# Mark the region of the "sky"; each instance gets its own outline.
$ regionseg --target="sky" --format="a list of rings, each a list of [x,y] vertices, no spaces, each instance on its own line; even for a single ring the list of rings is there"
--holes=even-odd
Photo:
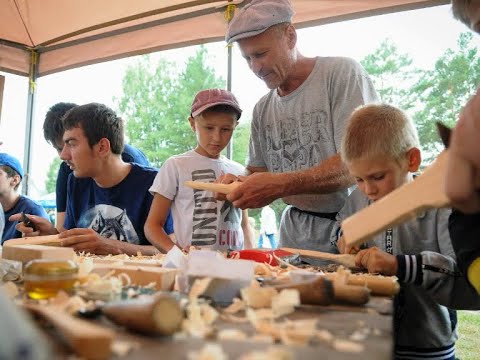
[[[407,53],[413,60],[416,67],[430,70],[438,57],[442,55],[447,48],[455,48],[459,34],[468,30],[464,25],[453,19],[449,5],[383,15],[336,23],[298,30],[298,49],[304,56],[347,56],[359,61],[368,54],[373,52],[385,38],[390,38],[396,45],[401,53]],[[32,197],[37,198],[45,193],[44,184],[49,164],[57,154],[44,140],[42,129],[44,116],[50,106],[61,101],[78,103],[99,102],[116,109],[115,98],[120,98],[122,94],[122,81],[123,75],[128,66],[138,61],[138,56],[105,63],[87,66],[38,78],[33,138],[31,179],[29,183]],[[0,127],[0,139],[3,143],[1,150],[9,153],[23,160],[27,95],[27,78],[0,72],[6,79]],[[249,119],[254,105],[268,90],[262,81],[253,75],[240,55],[238,49],[234,46],[232,89],[244,110],[243,120]],[[211,57],[210,61],[217,73],[226,79],[227,69],[227,52],[225,44],[221,42],[207,45]],[[171,50],[149,55],[154,59],[161,57],[183,64],[186,58],[195,52],[195,47]],[[480,36],[474,37],[475,45],[480,48]]]

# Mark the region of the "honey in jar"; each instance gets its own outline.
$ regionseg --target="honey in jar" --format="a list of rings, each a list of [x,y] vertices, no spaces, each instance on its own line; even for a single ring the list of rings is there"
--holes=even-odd
[[[61,260],[39,259],[37,260],[33,260],[27,263],[24,270],[24,288],[26,293],[30,298],[38,300],[53,297],[61,290],[62,290],[68,293],[72,292],[74,284],[77,281],[78,269],[77,265],[71,260]]]

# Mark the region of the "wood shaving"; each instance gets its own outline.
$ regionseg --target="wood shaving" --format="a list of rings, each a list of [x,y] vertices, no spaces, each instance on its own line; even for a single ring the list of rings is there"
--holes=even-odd
[[[295,289],[285,289],[276,295],[272,297],[271,304],[272,311],[275,318],[293,313],[296,306],[300,306],[300,298],[299,291]]]
[[[128,283],[129,277],[125,274],[119,274],[123,276],[114,277],[113,275],[112,277],[113,271],[101,277],[96,274],[89,274],[82,284],[76,287],[82,295],[89,299],[96,300],[100,300],[107,301],[112,300],[119,296],[122,290],[123,285],[122,279]]]
[[[247,339],[247,335],[243,332],[237,329],[235,329],[229,328],[231,329],[226,329],[219,331],[217,335],[217,339],[222,340],[235,340],[240,341],[245,340]]]
[[[315,338],[323,342],[330,343],[334,340],[334,335],[329,331],[325,329],[320,329],[322,330],[317,330],[315,333]]]
[[[48,305],[54,307],[59,311],[68,313],[68,314],[72,315],[76,314],[80,310],[87,308],[87,303],[79,296],[70,296],[63,291],[59,291],[55,297],[49,300]]]
[[[250,340],[257,343],[267,343],[272,344],[276,341],[275,340],[272,336],[265,334],[256,334],[252,336],[248,339]]]
[[[359,343],[347,340],[341,339],[335,339],[332,343],[333,348],[338,351],[342,352],[353,353],[359,353],[364,351],[364,345]]]
[[[268,277],[272,276],[272,270],[264,263],[257,263],[254,270],[255,274],[255,275],[260,276]]]
[[[249,321],[246,316],[237,316],[230,314],[222,313],[221,315],[220,313],[220,318],[228,322],[237,323],[244,323]]]
[[[213,327],[211,326],[218,317],[218,312],[212,307],[205,303],[199,304],[197,299],[193,299],[186,307],[187,318],[183,320],[182,329],[190,335],[197,338],[206,338],[212,335],[214,331]]]
[[[207,343],[203,348],[197,351],[193,351],[189,352],[187,356],[189,360],[227,360],[228,358],[227,354],[225,353],[223,349],[219,344]]]
[[[140,343],[132,341],[118,340],[114,340],[112,344],[111,345],[111,350],[114,355],[118,357],[123,357],[130,353],[132,350],[139,349],[140,347]]]
[[[223,309],[223,312],[229,314],[234,314],[240,311],[246,310],[245,309],[245,303],[241,300],[238,298],[234,298],[232,302],[227,308]]]
[[[19,292],[17,287],[13,282],[9,281],[7,282],[5,282],[1,287],[8,298],[12,299],[19,295]]]
[[[239,360],[294,360],[294,354],[288,350],[276,347],[271,347],[264,351],[253,351],[245,354],[240,357]]]
[[[190,289],[189,294],[188,296],[190,300],[198,298],[201,295],[207,290],[209,286],[213,279],[209,277],[205,277],[207,278],[203,278],[195,279]]]
[[[358,329],[353,332],[349,337],[349,340],[356,341],[365,341],[368,336],[370,335],[371,331],[368,327],[363,327],[365,328]]]
[[[267,308],[271,307],[273,297],[278,294],[277,290],[271,287],[260,288],[252,287],[249,287],[241,289],[241,296],[246,305],[255,309],[262,308]]]

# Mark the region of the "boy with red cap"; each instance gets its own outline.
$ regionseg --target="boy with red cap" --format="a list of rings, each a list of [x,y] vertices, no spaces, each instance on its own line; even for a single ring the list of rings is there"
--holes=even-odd
[[[251,244],[247,212],[233,207],[229,201],[216,201],[213,192],[188,188],[183,185],[185,181],[213,182],[218,177],[226,173],[243,176],[245,170],[243,166],[222,156],[221,152],[228,144],[242,112],[236,98],[231,92],[220,89],[201,90],[194,98],[191,108],[191,114],[188,119],[191,129],[195,132],[197,140],[196,148],[180,155],[176,155],[166,160],[149,190],[155,196],[145,226],[145,233],[152,244],[162,251],[169,251],[174,245],[187,250],[191,245],[220,250],[250,248]],[[163,228],[167,212],[170,206],[173,214],[175,239],[168,237]]]

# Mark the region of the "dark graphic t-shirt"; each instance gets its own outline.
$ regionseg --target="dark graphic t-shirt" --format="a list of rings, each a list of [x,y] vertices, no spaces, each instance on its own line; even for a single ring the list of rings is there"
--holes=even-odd
[[[16,230],[16,226],[19,221],[9,221],[9,218],[11,215],[23,212],[27,214],[36,215],[44,218],[49,220],[47,213],[41,205],[29,198],[21,195],[14,207],[4,213],[5,226],[2,237],[2,243],[7,240],[15,238],[22,238],[22,233]]]
[[[158,171],[156,169],[132,163],[131,171],[123,181],[110,188],[100,188],[92,178],[75,178],[72,173],[68,178],[67,195],[67,207],[64,225],[65,229],[78,228],[91,228],[104,237],[141,245],[150,245],[144,234],[144,225],[148,215],[153,197],[148,191]],[[171,234],[173,230],[173,222],[169,211],[164,228],[167,234]]]

